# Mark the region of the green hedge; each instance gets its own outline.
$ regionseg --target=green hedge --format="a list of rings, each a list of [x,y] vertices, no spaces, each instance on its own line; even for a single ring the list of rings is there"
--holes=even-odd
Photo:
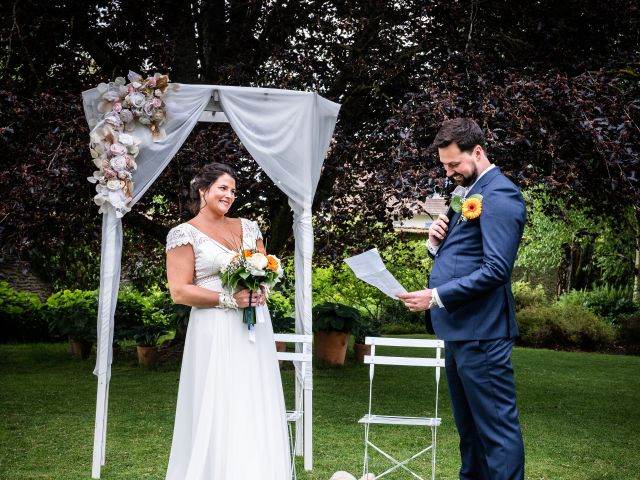
[[[516,304],[516,310],[518,310],[529,307],[534,307],[548,304],[548,302],[543,286],[539,284],[533,288],[529,282],[522,280],[512,282],[512,289]]]
[[[42,308],[42,304],[35,294],[24,292],[19,292],[11,288],[7,282],[0,282],[0,343],[13,342],[35,342],[49,339],[49,331],[47,322],[43,315]]]
[[[558,301],[563,304],[578,305],[588,309],[601,317],[605,318],[615,325],[618,324],[618,317],[638,311],[640,306],[633,302],[631,289],[627,288],[624,289],[605,286],[592,289],[593,290],[575,290],[564,294],[559,297]]]
[[[552,305],[525,308],[516,313],[520,329],[519,343],[525,346],[590,350],[602,350],[612,347],[615,336],[615,330],[609,322],[582,306],[570,304],[557,303]]]
[[[154,345],[159,337],[167,333],[173,316],[174,305],[166,292],[157,287],[142,293],[131,287],[126,287],[119,291],[118,300],[114,317],[114,337],[116,341],[128,339],[134,340],[141,345]]]
[[[40,302],[34,294],[15,291],[5,282],[0,282],[0,342],[28,342],[65,339],[69,336],[94,343],[96,336],[98,294],[97,290],[65,290],[57,292],[50,296],[45,303]],[[120,290],[115,315],[114,341],[131,339],[143,344],[153,344],[159,337],[168,331],[172,321],[177,324],[188,318],[190,308],[173,304],[167,293],[157,288],[142,293],[130,287],[125,287]]]
[[[43,312],[52,335],[65,338],[70,337],[89,342],[96,342],[96,324],[98,304],[98,290],[89,291],[83,290],[64,290],[55,293],[48,298]]]

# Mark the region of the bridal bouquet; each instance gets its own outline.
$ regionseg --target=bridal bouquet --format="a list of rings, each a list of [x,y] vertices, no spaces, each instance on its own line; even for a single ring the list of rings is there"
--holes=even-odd
[[[251,294],[250,298],[259,291],[261,287],[271,288],[279,281],[283,274],[280,260],[275,255],[266,255],[254,250],[245,249],[232,257],[226,265],[224,265],[221,271],[222,286],[233,289],[240,288],[245,288],[250,290]],[[244,309],[243,316],[243,322],[248,324],[249,330],[256,322],[255,307],[249,307]]]

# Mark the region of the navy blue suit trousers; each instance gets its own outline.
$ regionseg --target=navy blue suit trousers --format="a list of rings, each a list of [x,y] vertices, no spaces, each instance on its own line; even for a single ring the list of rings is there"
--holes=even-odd
[[[524,480],[524,450],[518,417],[512,365],[510,359],[513,343],[513,339],[501,338],[493,340],[451,341],[445,342],[445,356],[447,379],[456,425],[460,434],[460,451],[462,464],[460,472],[460,480]]]

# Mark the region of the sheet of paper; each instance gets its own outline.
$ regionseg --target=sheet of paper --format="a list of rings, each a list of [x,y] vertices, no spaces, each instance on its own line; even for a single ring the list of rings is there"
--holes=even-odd
[[[386,268],[376,248],[375,248],[358,255],[346,259],[344,260],[358,278],[375,287],[393,299],[397,299],[396,293],[406,293],[406,290]]]

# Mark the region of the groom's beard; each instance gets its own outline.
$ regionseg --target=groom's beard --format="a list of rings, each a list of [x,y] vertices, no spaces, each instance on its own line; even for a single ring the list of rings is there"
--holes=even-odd
[[[474,184],[478,176],[475,164],[472,173],[467,177],[457,174],[451,177],[450,177],[455,184],[461,186],[468,187]]]

